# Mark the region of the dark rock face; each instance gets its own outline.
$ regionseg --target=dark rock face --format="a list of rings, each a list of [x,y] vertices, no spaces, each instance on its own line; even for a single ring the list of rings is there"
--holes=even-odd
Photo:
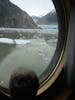
[[[26,12],[21,10],[20,8],[13,4],[8,0],[0,0],[0,27],[16,28],[37,28],[37,26],[33,20]]]
[[[58,23],[57,20],[57,15],[55,11],[51,11],[51,12],[44,16],[40,18],[37,22],[39,24],[48,24],[46,25],[53,24],[57,24]]]

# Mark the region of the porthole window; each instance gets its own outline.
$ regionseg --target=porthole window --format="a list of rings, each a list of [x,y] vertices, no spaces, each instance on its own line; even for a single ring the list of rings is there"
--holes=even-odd
[[[39,86],[38,94],[39,94],[46,90],[44,89],[43,89],[46,84],[54,74],[59,67],[58,67],[62,59],[64,53],[64,49],[66,37],[65,32],[65,22],[66,18],[64,13],[64,9],[62,6],[61,0],[51,1],[53,0],[0,0],[0,43],[0,84],[1,90],[7,94],[9,94],[9,86],[8,84],[11,73],[15,68],[19,67],[23,67],[31,69],[35,71],[38,76],[39,80],[40,88]],[[62,10],[63,14],[60,14]],[[61,19],[59,18],[63,18],[63,22]]]

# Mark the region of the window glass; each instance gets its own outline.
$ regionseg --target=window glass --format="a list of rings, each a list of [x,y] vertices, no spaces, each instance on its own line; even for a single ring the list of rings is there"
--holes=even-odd
[[[25,67],[34,70],[37,74],[39,78],[42,73],[43,73],[51,61],[56,49],[58,37],[58,24],[56,12],[53,4],[51,0],[0,0],[0,85],[4,87],[8,87],[8,83],[10,75],[13,70],[18,67]]]

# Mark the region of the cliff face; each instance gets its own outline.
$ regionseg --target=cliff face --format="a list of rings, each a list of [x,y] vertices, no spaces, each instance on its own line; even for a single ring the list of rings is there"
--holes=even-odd
[[[51,11],[51,12],[41,18],[36,22],[39,24],[48,24],[46,25],[53,24],[57,24],[57,15],[55,11]]]
[[[26,12],[21,10],[20,8],[13,4],[8,0],[0,0],[0,27],[16,28],[37,28],[37,26],[33,20]]]

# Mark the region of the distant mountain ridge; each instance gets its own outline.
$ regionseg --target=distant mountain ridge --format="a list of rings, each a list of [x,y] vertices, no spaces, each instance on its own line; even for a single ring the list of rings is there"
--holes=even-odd
[[[12,3],[8,0],[0,0],[0,27],[16,28],[37,28],[37,26],[31,17],[24,11],[23,11],[18,7]]]
[[[37,22],[37,24],[48,24],[46,25],[53,24],[57,24],[57,15],[55,10],[52,10],[51,12],[44,16],[40,18]]]
[[[34,15],[33,17],[32,15],[32,19],[33,19],[36,24],[37,22],[40,18],[41,17],[38,17]]]

